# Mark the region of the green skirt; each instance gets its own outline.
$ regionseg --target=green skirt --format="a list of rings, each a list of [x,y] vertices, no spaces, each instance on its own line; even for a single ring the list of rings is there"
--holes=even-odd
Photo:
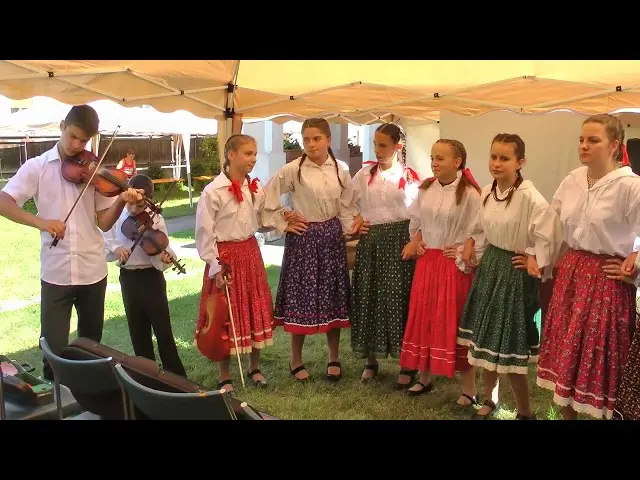
[[[477,270],[472,286],[469,292],[458,330],[458,343],[469,347],[468,357],[471,364],[502,374],[507,373],[527,374],[528,364],[537,362],[539,353],[539,328],[536,324],[536,317],[540,309],[538,296],[539,280],[532,277],[524,270],[515,270],[512,265],[512,257],[516,254],[490,245],[486,251]]]
[[[401,346],[408,314],[411,286],[415,264],[415,260],[403,261],[401,257],[402,250],[409,241],[409,220],[386,224],[372,225],[368,234],[362,236],[357,246],[356,259],[352,281],[352,301],[350,314],[351,324],[351,342],[353,351],[358,358],[399,358]]]

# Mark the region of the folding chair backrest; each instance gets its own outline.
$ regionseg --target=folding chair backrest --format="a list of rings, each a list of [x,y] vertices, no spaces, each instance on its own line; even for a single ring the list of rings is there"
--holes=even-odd
[[[55,379],[61,384],[69,388],[74,394],[91,395],[114,391],[120,391],[121,389],[110,365],[111,358],[107,358],[91,360],[71,360],[58,356],[53,352],[44,338],[41,338],[40,344],[44,356],[50,364],[53,371]]]
[[[147,416],[154,420],[236,420],[237,418],[232,408],[227,394],[221,391],[212,391],[197,393],[181,393],[165,392],[153,389],[141,384],[132,378],[121,364],[115,364],[115,369],[119,379],[131,402]]]

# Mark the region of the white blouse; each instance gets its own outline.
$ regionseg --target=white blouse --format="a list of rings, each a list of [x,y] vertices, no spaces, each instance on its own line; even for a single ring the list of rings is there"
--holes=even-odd
[[[473,233],[480,211],[480,195],[470,186],[466,188],[460,204],[456,205],[456,190],[461,178],[461,172],[458,172],[456,180],[450,184],[443,186],[439,181],[435,180],[427,190],[420,190],[417,198],[409,208],[410,222],[409,230],[411,239],[418,231],[422,231],[422,238],[429,248],[442,249],[447,246],[455,244],[463,244]]]
[[[370,185],[371,176],[370,171],[374,165],[367,165],[360,169],[352,179],[355,203],[359,209],[363,219],[373,225],[397,222],[409,219],[409,208],[418,195],[420,181],[404,182],[404,188],[400,188],[400,180],[404,177],[405,171],[403,165],[397,162],[390,168],[384,171],[378,169]]]
[[[242,202],[238,202],[237,198],[229,189],[232,184],[226,175],[222,173],[204,188],[197,204],[195,234],[196,247],[201,259],[209,265],[209,274],[211,278],[222,269],[217,260],[218,254],[217,242],[237,241],[243,241],[254,235],[260,227],[260,212],[264,204],[265,194],[260,184],[256,182],[257,190],[254,194],[254,201],[252,197],[249,182],[245,179],[241,189],[243,197]]]
[[[343,162],[336,163],[329,155],[323,165],[317,165],[309,159],[305,160],[300,168],[300,157],[284,166],[264,185],[265,195],[265,203],[262,212],[262,222],[265,227],[274,227],[279,234],[283,233],[287,226],[287,222],[283,215],[287,208],[282,205],[281,196],[290,192],[291,205],[293,209],[301,214],[310,222],[322,222],[338,217],[345,232],[350,230],[354,218],[358,213],[354,200],[353,188],[350,175]],[[338,175],[345,189],[343,189],[338,180]],[[298,178],[299,169],[301,174],[301,182]]]
[[[536,188],[531,181],[525,179],[515,191],[508,206],[506,201],[499,202],[495,200],[491,191],[491,185],[484,186],[482,193],[482,200],[488,197],[486,204],[481,208],[475,231],[472,236],[476,242],[476,251],[486,249],[487,243],[499,248],[509,251],[523,251],[530,255],[535,255],[537,264],[540,269],[545,268],[543,280],[550,278],[553,266],[562,246],[562,229],[558,215]],[[496,187],[497,198],[502,199],[507,197],[509,190],[502,192]]]
[[[640,177],[633,173],[630,167],[622,167],[611,172],[599,180],[589,189],[587,181],[587,166],[582,166],[572,171],[561,183],[554,195],[551,205],[560,217],[563,228],[563,239],[571,249],[587,251],[592,253],[623,257],[627,257],[636,249],[634,243],[640,232]]]

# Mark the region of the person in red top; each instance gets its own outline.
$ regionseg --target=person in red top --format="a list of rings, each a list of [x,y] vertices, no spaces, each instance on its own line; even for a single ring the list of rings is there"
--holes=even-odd
[[[116,169],[125,172],[127,176],[130,180],[133,176],[137,175],[137,171],[135,158],[136,154],[134,149],[130,147],[127,151],[127,154],[125,158],[121,159],[117,165]]]

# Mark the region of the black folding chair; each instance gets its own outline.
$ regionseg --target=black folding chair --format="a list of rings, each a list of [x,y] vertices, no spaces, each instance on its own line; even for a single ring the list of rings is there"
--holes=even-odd
[[[54,353],[43,336],[40,343],[43,354],[49,363],[54,373],[54,386],[57,405],[58,418],[63,419],[60,385],[64,385],[69,388],[74,396],[91,395],[99,395],[115,391],[121,391],[124,419],[128,418],[127,400],[125,392],[117,380],[110,365],[112,357],[92,360],[72,360],[61,357]]]
[[[223,389],[219,390],[196,393],[189,392],[183,393],[164,392],[150,388],[134,380],[119,363],[114,367],[123,388],[132,404],[152,420],[237,420],[237,417],[231,405],[228,394]],[[135,419],[134,409],[130,408],[131,414],[129,419]]]

